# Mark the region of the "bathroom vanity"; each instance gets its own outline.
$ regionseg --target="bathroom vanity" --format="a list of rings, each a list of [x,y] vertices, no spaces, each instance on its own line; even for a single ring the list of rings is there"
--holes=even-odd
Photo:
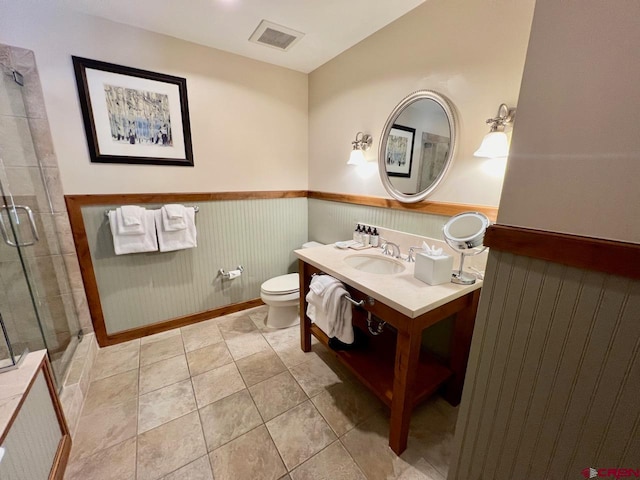
[[[383,256],[380,249],[369,249],[359,253],[349,249],[343,250],[329,246],[296,251],[299,261],[300,280],[301,348],[306,352],[311,350],[311,334],[328,348],[328,336],[306,316],[306,297],[313,274],[329,274],[343,282],[353,300],[363,304],[353,309],[353,324],[367,332],[367,318],[386,322],[383,334],[376,336],[368,335],[368,342],[363,348],[347,351],[330,351],[365,385],[391,409],[389,445],[398,456],[406,449],[411,413],[415,406],[439,390],[449,403],[456,406],[460,401],[470,345],[482,282],[471,285],[457,285],[450,283],[434,286],[423,283],[413,277],[414,264]],[[449,359],[443,360],[435,357],[422,348],[423,330],[450,317],[454,317]],[[366,263],[385,265],[389,262],[396,262],[396,266],[385,273],[373,273],[360,265],[359,259]]]

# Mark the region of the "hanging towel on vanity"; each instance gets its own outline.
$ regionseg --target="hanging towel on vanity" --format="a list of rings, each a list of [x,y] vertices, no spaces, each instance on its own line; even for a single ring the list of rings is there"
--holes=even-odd
[[[187,229],[187,225],[185,220],[186,214],[186,206],[179,204],[168,204],[161,207],[162,219],[162,223],[165,231],[175,231]]]
[[[319,326],[330,338],[334,337],[346,344],[352,344],[354,340],[354,333],[352,323],[352,317],[351,304],[343,298],[349,295],[342,282],[328,275],[317,275],[312,278],[309,292],[306,298],[308,303],[307,314],[311,320]]]
[[[164,225],[163,218],[163,209],[155,210],[155,220],[160,251],[165,252],[193,248],[197,246],[197,232],[195,224],[195,209],[192,207],[183,207],[184,211],[183,220],[185,224],[185,228],[180,230],[167,230]]]
[[[145,252],[158,251],[158,245],[154,220],[154,215],[152,211],[144,209],[140,218],[140,225],[137,225],[144,233],[131,233],[131,231],[120,233],[119,215],[122,215],[121,208],[109,212],[109,223],[113,238],[114,248],[116,255]]]

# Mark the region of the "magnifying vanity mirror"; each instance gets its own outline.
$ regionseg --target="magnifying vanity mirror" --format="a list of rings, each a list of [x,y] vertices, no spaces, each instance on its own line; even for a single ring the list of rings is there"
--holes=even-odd
[[[463,269],[465,256],[472,256],[483,252],[487,247],[483,246],[484,235],[491,221],[484,214],[477,212],[465,212],[456,215],[450,218],[443,228],[443,235],[445,240],[448,245],[461,254],[459,270],[453,272],[451,282],[458,284],[469,285],[475,283],[475,277],[464,274]]]
[[[383,185],[392,197],[402,202],[411,203],[421,201],[434,191],[445,176],[455,155],[457,135],[457,122],[453,107],[444,96],[429,90],[420,90],[404,98],[392,111],[384,127],[380,144],[379,157],[379,172]]]

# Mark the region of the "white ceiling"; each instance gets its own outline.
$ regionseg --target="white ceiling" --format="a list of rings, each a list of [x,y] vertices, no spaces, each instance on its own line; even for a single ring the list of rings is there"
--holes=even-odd
[[[89,0],[55,0],[57,4],[77,11],[216,48],[277,65],[308,73],[424,2],[426,0]],[[266,46],[250,43],[248,39],[262,19],[305,33],[304,37],[286,53]]]

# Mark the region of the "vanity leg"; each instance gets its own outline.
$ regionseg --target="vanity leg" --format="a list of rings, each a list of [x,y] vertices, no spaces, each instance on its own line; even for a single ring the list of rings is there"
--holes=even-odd
[[[309,291],[309,285],[311,277],[305,262],[298,260],[299,265],[300,297],[300,331],[301,349],[305,352],[311,352],[311,322],[306,313],[306,301],[305,299]]]
[[[450,362],[449,366],[453,373],[453,375],[446,385],[443,396],[451,405],[456,406],[460,403],[469,355],[470,346],[475,322],[480,294],[480,288],[468,294],[469,296],[469,303],[464,309],[458,312],[455,318],[450,350]]]
[[[406,449],[411,415],[413,408],[413,389],[421,345],[421,332],[398,332],[397,338],[394,377],[393,393],[391,409],[390,429],[389,446],[398,456]]]

